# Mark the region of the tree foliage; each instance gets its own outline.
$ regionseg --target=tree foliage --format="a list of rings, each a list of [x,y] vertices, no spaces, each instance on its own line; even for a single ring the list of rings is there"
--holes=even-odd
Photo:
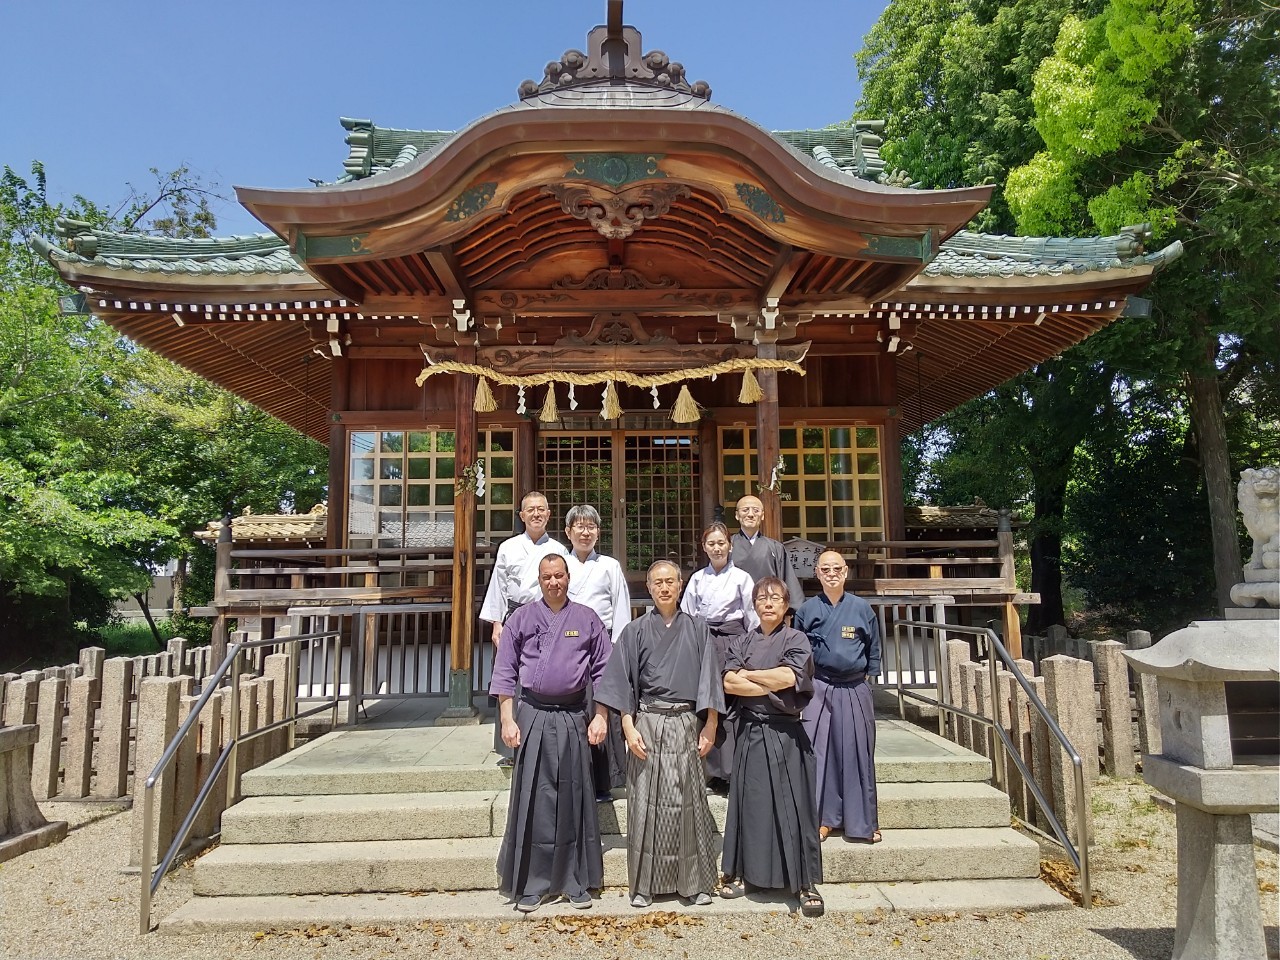
[[[1055,554],[1065,549],[1067,571],[1087,579],[1080,543],[1147,535],[1126,525],[1133,512],[1118,514],[1104,530],[1101,512],[1074,505],[1077,498],[1123,501],[1128,480],[1167,464],[1176,448],[1182,470],[1165,470],[1169,503],[1199,502],[1214,518],[1215,559],[1236,541],[1231,473],[1275,452],[1280,428],[1276,362],[1280,215],[1276,8],[1240,0],[1076,0],[1058,4],[1029,0],[893,0],[856,58],[864,80],[857,115],[887,120],[884,156],[930,188],[995,183],[994,200],[975,228],[1046,235],[1111,234],[1127,224],[1151,222],[1158,241],[1182,240],[1187,252],[1152,287],[1152,316],[1129,318],[933,425],[920,470],[932,495],[960,503],[976,493],[996,505],[1031,504],[1033,546],[1042,539],[1038,567],[1056,566]],[[1163,554],[1165,568],[1148,582],[1140,565],[1116,581],[1120,590],[1165,592],[1160,576],[1180,577],[1186,598],[1203,597],[1204,574],[1184,544]],[[1136,385],[1161,399],[1148,415],[1162,424],[1134,419],[1117,399]],[[1192,523],[1170,523],[1171,536],[1190,537],[1204,529]],[[1114,606],[1118,598],[1090,586],[1091,599]],[[1231,558],[1217,561],[1220,588]],[[1023,479],[1021,497],[1008,482]]]
[[[134,191],[110,212],[81,197],[66,208],[49,202],[43,168],[37,162],[26,177],[6,167],[0,177],[0,634],[27,637],[31,650],[48,652],[54,642],[75,639],[78,624],[103,624],[116,598],[144,593],[156,569],[170,560],[185,560],[196,545],[191,535],[213,518],[248,507],[262,513],[323,500],[327,472],[321,447],[257,409],[131,343],[92,316],[62,314],[58,297],[70,292],[29,244],[33,235],[52,235],[55,218],[65,215],[110,228],[144,229],[175,236],[204,236],[215,226],[208,190],[184,168],[165,175],[153,170],[154,189]]]
[[[1126,337],[1104,340],[1116,363],[1137,375],[1156,377],[1186,397],[1210,515],[1218,600],[1221,605],[1240,573],[1233,477],[1246,463],[1232,462],[1227,409],[1242,398],[1235,391],[1248,382],[1252,398],[1274,399],[1276,345],[1280,337],[1280,9],[1248,0],[1111,0],[1096,16],[1064,19],[1053,53],[1036,71],[1033,101],[1044,148],[1010,175],[1006,193],[1021,230],[1107,233],[1126,223],[1150,222],[1160,239],[1183,241],[1187,254],[1163,275],[1154,290],[1156,308],[1150,319],[1126,321]],[[1261,416],[1263,429],[1273,434],[1280,410],[1273,406]]]

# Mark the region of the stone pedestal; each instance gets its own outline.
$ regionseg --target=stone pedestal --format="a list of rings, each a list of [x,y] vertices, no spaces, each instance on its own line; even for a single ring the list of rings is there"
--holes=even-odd
[[[1227,960],[1265,956],[1250,813],[1280,810],[1280,790],[1276,756],[1236,756],[1226,686],[1228,682],[1280,683],[1280,653],[1272,624],[1253,621],[1198,622],[1170,635],[1150,649],[1125,653],[1135,672],[1158,677],[1163,754],[1144,757],[1143,770],[1145,781],[1176,801],[1178,837],[1178,910],[1173,960]],[[1240,731],[1246,727],[1245,718],[1238,718]]]
[[[1249,814],[1217,815],[1197,808],[1183,801],[1176,804],[1178,874],[1177,921],[1173,960],[1209,958],[1264,958],[1266,951],[1259,901],[1251,822]]]
[[[29,851],[50,845],[65,838],[69,826],[65,821],[48,822],[38,808],[32,792],[30,759],[32,748],[39,738],[39,728],[35,725],[0,727],[0,863]]]

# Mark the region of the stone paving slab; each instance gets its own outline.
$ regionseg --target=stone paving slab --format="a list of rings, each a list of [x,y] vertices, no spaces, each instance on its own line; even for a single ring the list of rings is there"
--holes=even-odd
[[[471,891],[452,894],[367,894],[324,896],[194,898],[159,922],[159,933],[173,935],[299,929],[315,926],[365,925],[410,926],[433,921],[494,921],[533,922],[548,916],[583,914],[565,903],[549,904],[526,916],[515,911],[511,903],[492,891]],[[1037,880],[941,881],[907,884],[822,884],[828,916],[896,911],[926,914],[979,911],[986,914],[1071,908],[1072,903]],[[595,900],[590,915],[635,916],[648,912],[675,911],[692,916],[758,915],[796,912],[796,902],[787,895],[753,893],[742,899],[727,901],[716,898],[709,907],[684,907],[675,896],[659,898],[645,912],[630,907],[624,890],[608,889]]]

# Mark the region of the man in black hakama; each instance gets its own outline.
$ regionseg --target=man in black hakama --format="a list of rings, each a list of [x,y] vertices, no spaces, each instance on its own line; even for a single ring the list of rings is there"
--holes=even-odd
[[[606,730],[605,707],[597,704],[589,724],[586,713],[587,685],[600,683],[612,649],[609,635],[595,611],[567,599],[569,574],[565,557],[551,554],[540,561],[537,572],[543,599],[521,606],[506,622],[490,689],[498,698],[502,738],[515,752],[507,821],[498,859],[500,890],[515,899],[520,912],[533,912],[548,896],[565,895],[574,907],[586,908],[592,905],[591,891],[603,883],[603,860],[588,746],[602,743]],[[520,686],[520,704],[513,703],[518,678]]]
[[[802,604],[795,618],[796,626],[810,638],[815,664],[814,693],[803,714],[804,726],[814,746],[820,835],[823,840],[834,830],[841,831],[846,841],[872,843],[880,841],[874,756],[876,733],[873,700],[868,678],[879,675],[881,667],[881,641],[877,616],[868,602],[844,590],[847,567],[840,553],[828,550],[819,557],[816,570],[824,592]]]
[[[812,693],[813,659],[809,641],[803,633],[781,624],[789,605],[783,582],[770,576],[756,583],[753,594],[761,626],[731,643],[725,663],[724,692],[738,697],[738,727],[724,838],[721,898],[744,896],[748,888],[792,890],[805,916],[821,916],[825,905],[815,886],[823,878],[814,789],[814,755],[800,716]]]
[[[705,622],[677,610],[682,580],[677,566],[667,561],[658,561],[648,571],[647,584],[656,608],[624,628],[595,696],[597,702],[618,711],[628,751],[627,766],[628,799],[627,828],[629,882],[633,907],[648,907],[655,895],[676,893],[693,905],[707,905],[716,880],[715,826],[705,794],[703,759],[714,745],[719,717],[725,710],[719,658]]]

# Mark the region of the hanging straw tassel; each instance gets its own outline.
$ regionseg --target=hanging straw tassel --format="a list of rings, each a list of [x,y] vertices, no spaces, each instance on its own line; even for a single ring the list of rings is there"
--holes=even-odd
[[[476,412],[485,413],[494,412],[497,408],[497,404],[487,379],[480,376],[477,385],[473,407]]]
[[[555,387],[554,383],[549,383],[546,398],[540,413],[539,418],[541,422],[554,422],[559,419],[559,415],[555,395]]]
[[[743,374],[742,385],[738,399],[739,403],[747,404],[757,402],[763,398],[763,392],[751,369],[747,368]]]
[[[616,390],[614,382],[609,380],[604,394],[603,405],[601,413],[602,418],[606,420],[613,420],[619,418],[622,414],[622,410]]]
[[[697,403],[693,399],[686,384],[681,387],[677,400],[672,412],[671,418],[674,422],[681,423],[695,422],[701,419]]]

